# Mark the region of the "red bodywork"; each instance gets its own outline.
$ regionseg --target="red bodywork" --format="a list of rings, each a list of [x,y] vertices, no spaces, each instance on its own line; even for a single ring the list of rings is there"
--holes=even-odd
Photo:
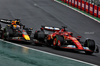
[[[74,49],[78,51],[85,51],[86,54],[92,54],[93,52],[98,53],[99,51],[99,49],[97,45],[96,46],[94,40],[90,39],[85,40],[85,42],[84,42],[80,40],[81,36],[74,37],[72,32],[68,32],[68,31],[64,29],[68,27],[64,26],[61,27],[63,28],[58,28],[45,26],[41,26],[40,30],[39,30],[34,33],[34,37],[33,42],[34,40],[35,45],[43,45],[50,46],[54,48],[68,49],[72,49],[73,50]],[[89,45],[90,40],[92,43],[91,42],[90,46],[86,46]],[[95,50],[92,50],[93,49]]]
[[[49,40],[53,39],[56,35],[60,35],[64,37],[64,40],[70,40],[75,44],[77,48],[69,47],[64,46],[66,47],[61,47],[64,48],[71,49],[75,49],[87,51],[93,52],[92,51],[88,49],[84,49],[82,45],[82,44],[77,40],[81,38],[76,37],[78,38],[72,36],[73,33],[72,32],[64,31],[64,29],[59,29],[61,30],[53,30],[55,31],[54,33],[50,34],[47,36],[47,40]],[[48,29],[45,30],[54,31],[49,29]],[[59,42],[58,41],[58,43],[59,43]]]

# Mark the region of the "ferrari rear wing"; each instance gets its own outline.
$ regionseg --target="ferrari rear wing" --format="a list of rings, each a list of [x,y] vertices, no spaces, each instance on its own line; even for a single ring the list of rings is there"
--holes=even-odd
[[[54,27],[44,26],[40,26],[46,30],[53,31],[59,31],[60,29],[61,28]]]

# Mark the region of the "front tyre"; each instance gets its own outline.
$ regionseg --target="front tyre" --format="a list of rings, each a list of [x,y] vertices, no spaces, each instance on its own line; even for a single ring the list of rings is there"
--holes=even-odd
[[[89,55],[93,54],[93,53],[95,49],[95,41],[91,39],[87,39],[84,44],[84,47],[88,47],[92,52],[86,51],[84,52]]]

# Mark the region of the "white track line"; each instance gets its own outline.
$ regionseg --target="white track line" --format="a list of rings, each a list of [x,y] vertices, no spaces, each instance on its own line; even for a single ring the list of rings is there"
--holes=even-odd
[[[0,39],[0,41],[4,41],[4,42],[12,44],[12,45],[16,45],[16,46],[28,48],[28,49],[33,50],[44,53],[48,54],[59,57],[71,60],[83,63],[94,66],[99,66],[91,63],[90,63],[79,60],[67,57],[55,54],[44,51],[32,48],[25,46],[14,43],[10,42]]]
[[[56,0],[54,0],[54,1],[63,5],[71,9],[73,9],[73,10],[78,12],[86,16],[87,17],[88,17],[98,22],[99,24],[100,22],[100,21],[97,20],[81,12],[75,9],[70,6],[64,4]]]

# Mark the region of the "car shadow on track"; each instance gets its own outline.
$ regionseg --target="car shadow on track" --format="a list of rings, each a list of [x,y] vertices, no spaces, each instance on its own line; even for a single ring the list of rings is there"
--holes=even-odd
[[[56,48],[56,49],[49,46],[41,45],[36,45],[33,47],[43,48],[47,48],[51,51],[45,50],[42,51],[46,51],[52,53],[51,50],[63,52],[66,52],[79,54],[85,55],[92,56],[98,57],[97,56],[93,54],[93,55],[84,54],[86,53],[84,51],[80,51],[75,49],[68,49]],[[41,48],[40,50],[42,50]]]
[[[74,53],[72,54],[76,53],[75,54],[88,55],[84,53],[86,52],[82,51],[81,51],[73,49],[68,49],[56,48],[56,49],[49,46],[41,45],[34,45],[34,43],[27,42],[19,41],[7,41],[10,42],[15,43],[19,45],[21,45],[31,48],[35,49],[33,48],[40,50],[48,52],[53,53],[55,52],[51,51],[53,52],[50,51],[53,50],[56,52],[56,51],[65,52]],[[93,56],[98,57],[95,55],[90,55],[88,56]],[[46,50],[47,48],[48,50],[49,51]]]

